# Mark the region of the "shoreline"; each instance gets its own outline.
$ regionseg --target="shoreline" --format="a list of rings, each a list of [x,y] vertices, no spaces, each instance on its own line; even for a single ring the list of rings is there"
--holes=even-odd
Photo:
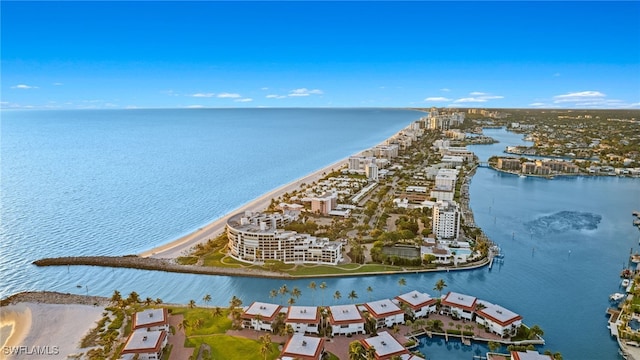
[[[267,208],[272,200],[288,192],[299,189],[302,183],[312,183],[317,181],[333,170],[338,170],[348,163],[348,157],[324,167],[272,190],[246,203],[190,233],[184,236],[165,244],[152,248],[137,255],[143,258],[174,259],[180,256],[188,255],[187,252],[196,245],[207,241],[214,238],[222,233],[225,229],[227,220],[234,215],[247,211],[261,211]]]

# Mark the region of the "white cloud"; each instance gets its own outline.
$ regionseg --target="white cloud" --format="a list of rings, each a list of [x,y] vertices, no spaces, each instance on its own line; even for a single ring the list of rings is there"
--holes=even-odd
[[[270,94],[265,96],[267,97],[265,98],[269,98],[282,99],[288,97],[284,95]]]
[[[185,107],[188,108],[193,109],[204,108],[204,106],[202,105],[189,105]]]
[[[530,104],[529,105],[529,106],[536,107],[543,107],[547,104],[540,102],[535,102]]]
[[[240,98],[241,96],[240,94],[234,93],[222,93],[217,95],[218,98]]]
[[[462,103],[479,102],[485,102],[488,100],[481,98],[467,97],[469,98],[462,98],[454,100],[454,103]]]
[[[58,86],[62,86],[63,84],[64,83],[56,82],[51,85]]]
[[[480,92],[472,92],[468,94],[470,95],[470,97],[462,98],[457,99],[452,102],[455,103],[483,103],[488,101],[489,100],[501,99],[505,98],[503,96],[495,95],[489,95],[488,93]]]
[[[215,94],[213,93],[194,93],[196,94],[192,94],[189,96],[200,98],[210,98],[215,96]]]
[[[20,84],[10,87],[13,89],[36,89],[39,87],[35,86],[32,86],[24,84]]]
[[[269,88],[267,87],[262,87],[261,90],[269,90]]]
[[[440,90],[440,91],[444,92],[448,92],[452,91],[448,88],[443,88],[441,89]]]
[[[451,99],[444,97],[428,97],[423,100],[426,102],[444,102],[451,101]]]
[[[250,102],[254,100],[251,98],[241,98],[243,99],[239,99],[233,100],[236,102]]]
[[[555,103],[559,103],[578,102],[588,100],[592,100],[596,99],[601,100],[607,96],[605,94],[598,91],[583,91],[581,92],[577,92],[559,95],[553,97]]]
[[[301,88],[297,89],[291,90],[288,96],[292,97],[296,97],[307,96],[314,94],[315,95],[319,95],[323,94],[323,90],[316,89],[310,90],[306,88]]]

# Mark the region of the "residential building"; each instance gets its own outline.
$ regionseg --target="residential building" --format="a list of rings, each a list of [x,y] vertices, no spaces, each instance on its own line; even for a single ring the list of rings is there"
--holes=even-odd
[[[368,180],[374,181],[378,181],[378,176],[379,178],[378,171],[378,167],[374,161],[366,165],[365,170],[365,176],[366,174]]]
[[[319,214],[326,215],[337,206],[337,195],[331,192],[327,192],[322,195],[317,197],[311,198],[311,212]]]
[[[454,201],[439,201],[433,206],[432,225],[432,231],[438,239],[457,239],[460,231],[460,225],[461,213],[457,205]]]
[[[329,313],[328,321],[332,329],[332,335],[364,334],[365,332],[364,326],[366,321],[355,305],[351,304],[347,305],[329,306]]]
[[[243,313],[240,317],[244,320],[242,324],[243,328],[251,328],[256,330],[271,331],[272,329],[271,325],[281,311],[282,307],[281,305],[259,302],[253,302]]]
[[[321,317],[317,307],[307,306],[289,306],[285,322],[287,325],[291,325],[295,333],[309,333],[318,334]]]
[[[420,356],[413,355],[399,342],[390,334],[385,331],[383,331],[372,337],[360,340],[365,349],[374,348],[375,352],[374,358],[377,360],[387,360],[397,356],[399,356],[404,360],[415,360],[422,359]]]
[[[387,327],[391,327],[396,324],[404,324],[404,311],[390,300],[388,299],[377,300],[379,301],[368,302],[363,305],[367,310],[372,318],[376,320],[376,328]]]
[[[227,222],[227,231],[229,255],[238,260],[248,262],[278,260],[288,263],[309,263],[338,264],[342,259],[342,243],[328,240],[327,238],[319,238],[306,234],[299,234],[294,231],[282,230],[284,226],[295,218],[286,213],[282,214],[276,214],[252,213],[248,212],[234,215]]]
[[[468,320],[472,320],[476,309],[477,298],[472,296],[462,294],[454,292],[449,292],[441,302],[441,307],[444,312],[455,316],[456,314],[460,318]]]
[[[541,354],[534,350],[527,350],[526,352],[512,351],[511,352],[511,359],[514,360],[552,360],[554,359],[552,355],[547,355]]]
[[[435,177],[435,187],[441,187],[454,189],[456,185],[457,180],[458,170],[453,169],[449,169],[443,168],[444,169],[439,169]]]
[[[517,330],[522,324],[522,317],[515,313],[498,305],[497,305],[482,301],[480,303],[485,306],[476,309],[476,322],[489,328],[490,331],[501,336],[507,335],[512,336],[516,334]]]
[[[159,309],[149,309],[139,312],[135,313],[132,318],[132,330],[143,329],[151,331],[157,331],[162,330],[167,331],[169,330],[168,317],[168,308],[161,308]]]
[[[520,170],[521,168],[521,163],[519,159],[515,158],[511,158],[507,157],[508,158],[498,158],[497,167],[498,168],[504,170]]]
[[[413,291],[397,296],[396,298],[400,303],[404,303],[415,318],[425,317],[429,315],[428,314],[436,312],[436,306],[437,300],[430,297],[430,295],[413,290]]]
[[[135,359],[140,360],[157,360],[162,359],[163,351],[168,341],[168,334],[165,330],[155,331],[149,331],[145,329],[136,329],[129,336],[121,353],[121,359],[126,360],[131,360]]]
[[[295,334],[289,338],[285,344],[280,359],[285,360],[321,360],[325,352],[324,347],[324,343],[325,339],[316,337],[306,336],[303,334]]]

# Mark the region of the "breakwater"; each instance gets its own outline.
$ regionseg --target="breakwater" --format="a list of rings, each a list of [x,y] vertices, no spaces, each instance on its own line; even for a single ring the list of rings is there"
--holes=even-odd
[[[458,270],[467,270],[479,268],[489,264],[489,258],[484,258],[476,262],[454,267],[440,267],[433,269],[406,269],[395,271],[371,272],[351,272],[340,274],[294,275],[251,268],[235,268],[213,267],[193,265],[180,265],[168,259],[161,259],[140,257],[136,255],[128,255],[126,256],[87,256],[67,257],[45,258],[34,261],[33,264],[40,267],[53,266],[91,266],[124,268],[194,274],[251,277],[279,279],[321,278],[328,277],[363,276],[430,272],[446,272]]]

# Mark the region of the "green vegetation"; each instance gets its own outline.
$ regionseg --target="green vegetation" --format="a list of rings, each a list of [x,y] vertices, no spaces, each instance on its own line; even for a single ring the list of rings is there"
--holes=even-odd
[[[188,337],[185,342],[185,347],[193,347],[197,349],[203,344],[209,345],[211,349],[211,359],[236,359],[259,360],[264,360],[265,358],[261,353],[261,345],[259,341],[238,337],[223,334],[215,335],[192,337]],[[279,356],[278,343],[270,343],[271,351],[266,354],[266,358],[270,360],[276,359]]]
[[[229,314],[229,309],[220,309],[220,313],[216,314],[214,310],[206,308],[193,308],[191,309],[187,307],[170,307],[172,315],[183,315],[185,320],[191,325],[187,327],[186,334],[188,336],[199,335],[224,334],[227,330],[231,329],[232,323],[228,316]]]

